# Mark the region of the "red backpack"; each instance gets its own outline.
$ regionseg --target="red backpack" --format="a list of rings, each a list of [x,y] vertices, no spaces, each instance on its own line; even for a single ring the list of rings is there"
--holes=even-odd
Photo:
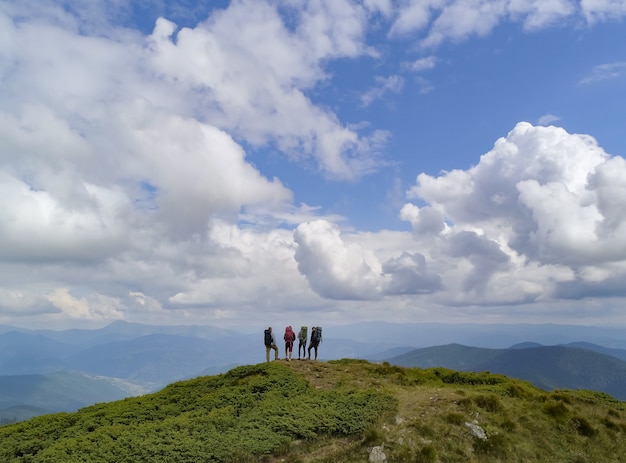
[[[296,337],[294,332],[293,331],[291,326],[287,326],[285,331],[284,338],[285,341],[287,342],[291,342],[295,341]]]

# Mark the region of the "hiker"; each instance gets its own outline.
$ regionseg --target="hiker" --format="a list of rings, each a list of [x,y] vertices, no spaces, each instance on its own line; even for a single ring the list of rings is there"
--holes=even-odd
[[[308,355],[307,359],[310,360],[311,358],[311,348],[313,348],[315,353],[314,360],[317,360],[319,341],[320,343],[320,338],[318,330],[318,327],[313,326],[311,334],[310,343],[310,344],[308,348]]]
[[[285,330],[284,338],[285,344],[285,359],[291,362],[292,356],[293,346],[296,336],[291,326],[287,326]]]
[[[274,335],[272,331],[272,327],[268,327],[264,332],[264,341],[266,349],[266,361],[269,362],[270,360],[270,349],[274,349],[274,360],[278,360],[278,348],[276,344]]]
[[[307,334],[307,330],[308,330],[307,326],[301,326],[300,330],[298,334],[299,347],[298,350],[298,359],[305,358],[306,356]],[[302,358],[300,352],[302,349]]]

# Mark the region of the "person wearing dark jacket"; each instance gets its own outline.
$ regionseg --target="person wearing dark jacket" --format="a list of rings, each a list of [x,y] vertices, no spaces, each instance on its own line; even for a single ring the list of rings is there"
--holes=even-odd
[[[317,336],[317,327],[313,326],[312,329],[311,333],[310,344],[308,348],[308,355],[307,359],[310,360],[311,358],[311,348],[315,349],[314,350],[314,360],[317,360],[319,341],[318,337]]]
[[[270,350],[273,349],[274,351],[274,360],[278,360],[278,348],[276,344],[274,335],[272,331],[272,327],[268,327],[265,331],[265,339],[264,339],[266,350],[266,361],[269,362],[270,360]]]

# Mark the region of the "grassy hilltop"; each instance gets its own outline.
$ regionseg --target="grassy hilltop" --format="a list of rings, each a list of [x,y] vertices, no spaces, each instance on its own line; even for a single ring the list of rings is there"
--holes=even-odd
[[[410,369],[356,360],[342,360],[328,362],[284,361],[240,367],[221,375],[201,377],[173,384],[154,394],[86,407],[76,412],[40,416],[24,422],[0,427],[0,462],[90,462],[131,463],[140,462],[367,462],[371,447],[381,446],[388,462],[560,462],[582,463],[621,462],[626,454],[626,404],[601,393],[586,391],[566,391],[544,392],[525,382],[487,373],[462,373],[445,369]]]

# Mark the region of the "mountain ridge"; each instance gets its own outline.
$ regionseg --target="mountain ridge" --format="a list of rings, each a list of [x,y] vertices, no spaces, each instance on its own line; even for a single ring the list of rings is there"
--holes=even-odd
[[[542,389],[551,390],[562,388],[573,389],[587,389],[600,391],[622,400],[626,400],[626,362],[617,357],[599,352],[607,350],[595,345],[593,349],[558,345],[554,346],[536,346],[521,348],[517,346],[507,349],[487,349],[450,344],[414,350],[398,356],[386,359],[391,364],[407,367],[431,368],[440,367],[473,372],[487,371],[525,380]]]

